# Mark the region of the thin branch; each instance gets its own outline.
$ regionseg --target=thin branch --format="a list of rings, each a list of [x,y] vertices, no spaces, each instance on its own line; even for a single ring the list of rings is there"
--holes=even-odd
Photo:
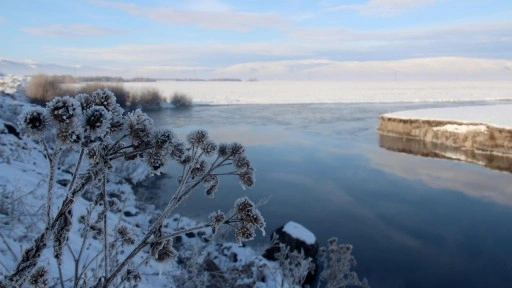
[[[65,288],[64,284],[64,280],[63,277],[61,264],[58,263],[58,271],[61,288]]]
[[[166,240],[170,239],[174,237],[198,230],[200,230],[212,226],[210,225],[212,224],[208,223],[206,224],[205,224],[190,228],[176,231],[168,235],[163,236],[152,241],[152,243],[160,242]]]
[[[13,257],[14,260],[16,261],[18,258],[14,251],[6,240],[2,233],[0,233],[0,237],[6,246],[8,250]]]
[[[111,149],[114,147],[116,147],[122,140],[128,136],[128,134],[125,134],[119,138],[111,147]],[[110,149],[109,148],[109,152],[112,152],[112,155],[113,154],[114,154],[118,151],[114,151],[113,153]],[[126,146],[128,147],[132,146],[131,144],[130,146]],[[121,149],[124,148],[123,146]]]
[[[79,168],[80,168],[83,157],[84,156],[85,148],[81,148],[80,152],[79,157],[76,164],[74,174],[73,172],[73,176],[68,188],[68,193],[72,190],[75,184],[76,180],[78,176]]]

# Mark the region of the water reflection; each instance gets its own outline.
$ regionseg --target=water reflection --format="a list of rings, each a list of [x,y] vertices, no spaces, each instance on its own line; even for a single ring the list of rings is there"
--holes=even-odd
[[[469,149],[462,149],[441,144],[417,139],[413,139],[381,134],[379,136],[379,146],[385,149],[392,151],[427,157],[454,160],[477,164],[492,169],[512,173],[512,158],[501,155],[479,152]]]
[[[419,180],[436,189],[448,189],[460,192],[468,196],[494,202],[503,205],[512,206],[512,194],[511,175],[507,173],[497,173],[482,167],[464,164],[463,162],[453,162],[451,158],[430,149],[431,145],[422,141],[415,141],[398,139],[394,137],[390,139],[381,134],[380,141],[381,147],[391,151],[401,153],[379,153],[369,152],[368,155],[372,166],[376,168],[398,176],[407,179],[415,181]],[[500,160],[505,162],[510,159]],[[391,150],[391,142],[393,146]]]

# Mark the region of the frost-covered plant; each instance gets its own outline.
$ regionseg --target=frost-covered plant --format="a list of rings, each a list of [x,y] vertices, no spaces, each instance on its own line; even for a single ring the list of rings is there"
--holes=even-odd
[[[75,267],[74,286],[110,287],[125,282],[138,283],[141,277],[134,265],[135,256],[143,251],[155,261],[162,262],[174,259],[177,254],[172,245],[175,237],[189,232],[211,227],[212,237],[223,224],[235,228],[235,237],[240,243],[254,238],[256,228],[263,230],[266,223],[255,205],[247,198],[237,199],[234,209],[227,215],[219,211],[213,214],[205,224],[182,230],[167,232],[163,225],[164,220],[194,191],[204,184],[206,196],[213,197],[219,185],[219,177],[227,175],[237,176],[243,188],[252,187],[255,181],[253,167],[245,155],[245,148],[240,144],[215,144],[203,129],[189,133],[185,142],[180,141],[172,131],[167,129],[155,129],[152,119],[140,110],[127,113],[117,104],[115,95],[107,90],[98,90],[90,94],[81,94],[74,97],[57,97],[48,102],[45,108],[33,108],[21,113],[18,124],[24,133],[41,143],[49,163],[46,217],[43,230],[25,251],[13,271],[0,283],[0,287],[20,287],[29,280],[32,285],[43,285],[46,280],[39,281],[45,273],[36,269],[41,254],[52,240],[53,252],[60,271],[69,236],[74,217],[78,217],[83,239],[82,247],[76,253],[70,248]],[[108,211],[116,208],[117,202],[108,196],[107,186],[108,174],[120,162],[142,160],[153,174],[158,174],[167,163],[173,162],[182,167],[182,173],[178,178],[178,187],[165,208],[144,233],[142,239],[136,239],[126,226],[108,224]],[[62,152],[70,150],[80,152],[65,198],[55,213],[52,206],[55,174]],[[84,247],[89,238],[102,240],[104,249],[94,258],[101,259],[102,272],[97,269],[90,273],[90,264],[79,264]],[[94,200],[86,214],[75,216],[74,207],[77,198],[86,191],[93,191]],[[124,259],[118,259],[115,252],[121,245],[125,249],[133,247]],[[115,239],[109,239],[109,231],[115,230]],[[88,281],[87,275],[94,275],[94,283]],[[61,277],[61,287],[65,283]]]
[[[315,268],[315,264],[311,258],[305,256],[304,251],[299,252],[294,250],[290,250],[289,246],[285,244],[277,241],[275,245],[279,245],[279,252],[275,256],[283,274],[282,276],[281,287],[285,287],[285,283],[289,287],[301,287],[306,279],[309,272],[314,272]]]
[[[369,287],[367,279],[360,280],[355,272],[351,271],[351,268],[356,265],[356,261],[352,254],[352,245],[348,244],[338,244],[338,239],[334,237],[328,240],[328,247],[320,247],[321,260],[323,263],[323,269],[320,275],[320,281],[326,284],[326,287],[330,288],[349,287]]]

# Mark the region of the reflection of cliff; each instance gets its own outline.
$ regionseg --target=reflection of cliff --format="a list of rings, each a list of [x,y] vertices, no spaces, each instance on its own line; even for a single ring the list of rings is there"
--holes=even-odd
[[[511,175],[507,173],[498,173],[491,170],[481,169],[465,165],[455,165],[450,161],[442,161],[426,159],[420,157],[416,157],[403,153],[392,153],[381,151],[368,154],[372,166],[378,169],[397,176],[407,179],[415,180],[420,180],[428,185],[437,189],[447,189],[461,192],[468,196],[480,199],[484,199],[512,207],[512,194]]]
[[[495,170],[504,171],[512,173],[512,158],[504,155],[500,155],[489,153],[478,152],[474,150],[464,149],[443,144],[411,138],[406,138],[398,136],[393,136],[384,134],[380,134],[379,139],[379,146],[388,150],[427,157],[444,159],[457,160],[481,165]]]
[[[430,157],[458,160],[482,165],[489,168],[503,171],[512,172],[512,130],[478,123],[462,123],[449,121],[405,119],[382,116],[378,129],[380,133],[380,146],[389,150]]]

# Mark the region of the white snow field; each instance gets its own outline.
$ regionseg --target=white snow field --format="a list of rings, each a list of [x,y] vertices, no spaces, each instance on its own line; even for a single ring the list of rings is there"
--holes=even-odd
[[[374,103],[419,102],[475,101],[498,100],[512,100],[512,81],[439,82],[357,82],[291,81],[257,81],[253,82],[205,81],[158,81],[156,82],[143,82],[123,83],[124,86],[131,90],[135,90],[145,87],[152,87],[157,89],[166,97],[170,97],[176,92],[184,93],[192,98],[194,104],[224,105],[239,104],[287,104],[310,103]]]
[[[470,124],[485,124],[500,128],[512,129],[512,104],[503,104],[499,105],[491,105],[469,106],[461,107],[439,108],[412,110],[390,113],[382,115],[386,117],[404,119],[433,120],[440,120],[451,121]],[[463,125],[464,127],[459,127],[459,125],[447,125],[442,128],[449,131],[461,133],[468,129],[484,129],[481,127],[475,127],[475,125]]]

